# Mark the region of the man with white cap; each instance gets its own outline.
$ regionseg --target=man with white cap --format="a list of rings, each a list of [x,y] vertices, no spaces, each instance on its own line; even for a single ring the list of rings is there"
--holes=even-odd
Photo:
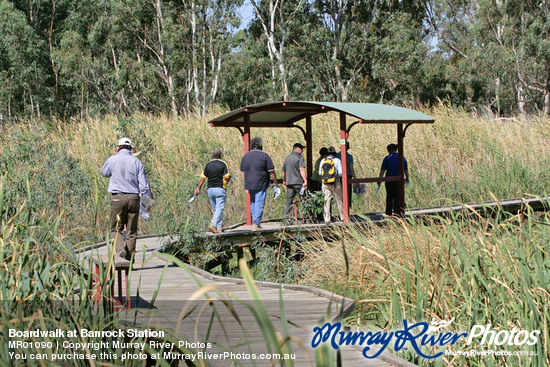
[[[116,254],[121,257],[130,260],[135,253],[136,247],[136,240],[138,225],[140,205],[140,195],[146,195],[151,196],[150,188],[145,173],[144,167],[141,161],[132,155],[131,150],[133,146],[130,138],[123,138],[118,141],[118,147],[116,153],[107,159],[101,170],[102,176],[110,178],[108,190],[111,194],[110,236],[112,241],[116,242]],[[123,231],[126,226],[126,245],[124,245],[123,236]]]

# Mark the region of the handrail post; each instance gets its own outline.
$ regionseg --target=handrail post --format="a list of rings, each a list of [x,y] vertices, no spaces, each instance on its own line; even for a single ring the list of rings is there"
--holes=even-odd
[[[348,179],[347,156],[347,148],[346,144],[348,136],[346,126],[346,115],[344,112],[340,112],[340,135],[341,153],[342,175],[342,190],[343,202],[344,222],[349,222],[349,210],[348,189]]]
[[[247,112],[244,116],[244,133],[242,137],[244,144],[244,155],[250,151],[250,117]],[[246,219],[247,225],[252,225],[251,206],[251,200],[250,195],[248,191],[246,191]]]
[[[400,177],[398,191],[399,189],[398,195],[399,213],[400,217],[405,215],[405,185],[404,162],[404,147],[403,140],[404,136],[403,123],[399,123],[397,126],[398,150],[398,168]]]

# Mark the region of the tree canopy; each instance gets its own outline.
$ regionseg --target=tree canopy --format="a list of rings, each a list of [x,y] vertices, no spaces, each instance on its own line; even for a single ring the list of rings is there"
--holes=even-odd
[[[550,21],[548,0],[430,0],[426,1],[368,0],[178,0],[79,0],[0,0],[0,122],[45,115],[66,118],[88,115],[148,113],[157,114],[204,114],[216,106],[231,108],[274,100],[309,100],[392,103],[397,105],[416,106],[445,101],[454,106],[501,115],[550,113]],[[253,19],[244,25],[240,12],[244,4],[253,11]]]

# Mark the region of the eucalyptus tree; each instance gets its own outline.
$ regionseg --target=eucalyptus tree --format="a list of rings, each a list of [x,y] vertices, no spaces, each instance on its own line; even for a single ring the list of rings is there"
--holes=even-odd
[[[296,22],[301,22],[297,16],[305,0],[297,0],[293,1],[283,0],[250,0],[255,10],[256,15],[265,36],[268,53],[271,61],[272,69],[273,97],[277,95],[277,81],[280,82],[282,98],[286,101],[290,99],[288,83],[288,69],[286,57],[287,48],[287,44],[289,36],[289,28]]]
[[[379,97],[378,102],[392,101],[394,103],[405,104],[412,103],[416,105],[426,101],[426,95],[430,93],[426,87],[426,69],[431,68],[430,63],[429,49],[426,40],[426,33],[423,28],[422,19],[414,19],[413,15],[404,11],[394,11],[385,15],[378,23],[373,49],[371,74],[374,87],[370,89],[371,93],[376,91]]]
[[[53,90],[50,75],[47,70],[49,66],[47,44],[39,35],[29,22],[28,16],[24,11],[17,8],[10,1],[0,1],[0,61],[0,122],[13,120],[17,115],[24,114],[31,116],[50,113],[51,103]]]
[[[234,31],[241,24],[236,12],[238,6],[242,5],[242,0],[225,0],[221,1],[207,0],[182,0],[182,6],[180,14],[180,29],[175,29],[173,33],[180,39],[173,39],[173,48],[180,50],[180,66],[188,69],[185,75],[180,75],[185,93],[185,100],[188,110],[192,110],[203,115],[216,102],[222,80],[220,80],[220,72],[223,64],[228,58],[230,51],[231,40],[234,36]],[[186,57],[184,49],[189,53]]]
[[[523,114],[531,112],[541,111],[546,114],[550,114],[550,38],[549,5],[547,0],[509,0],[474,0],[470,1],[454,0],[433,0],[427,2],[428,21],[440,41],[439,47],[447,52],[449,82],[454,85],[455,92],[464,89],[470,103],[478,107],[486,106],[496,114],[510,114],[518,111]]]

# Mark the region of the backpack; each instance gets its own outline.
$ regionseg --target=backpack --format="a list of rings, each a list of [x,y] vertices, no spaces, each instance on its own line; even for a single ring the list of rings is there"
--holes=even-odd
[[[323,162],[320,175],[322,183],[329,184],[334,184],[336,180],[336,171],[335,167],[334,160],[333,158],[325,158],[324,162]]]

